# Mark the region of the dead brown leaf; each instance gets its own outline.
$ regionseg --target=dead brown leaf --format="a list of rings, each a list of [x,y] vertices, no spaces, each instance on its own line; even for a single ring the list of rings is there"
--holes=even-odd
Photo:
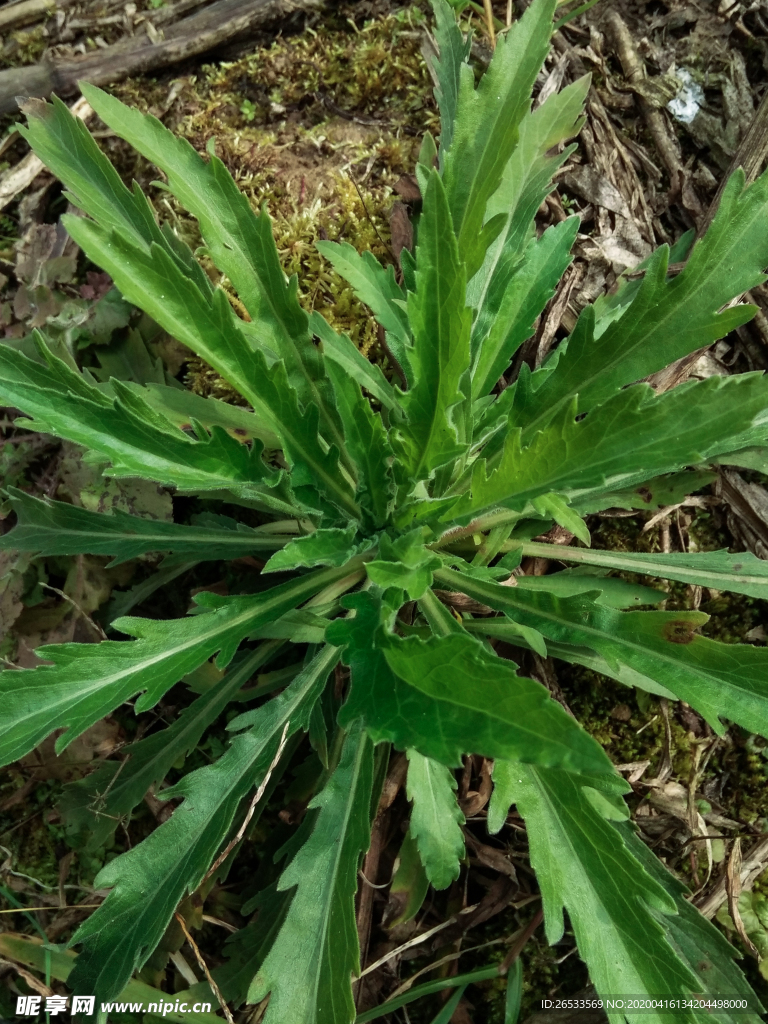
[[[728,899],[728,909],[737,932],[745,947],[756,959],[760,959],[757,949],[747,933],[739,910],[739,900],[742,890],[741,872],[742,868],[741,840],[738,835],[733,841],[732,849],[726,868],[726,887]]]

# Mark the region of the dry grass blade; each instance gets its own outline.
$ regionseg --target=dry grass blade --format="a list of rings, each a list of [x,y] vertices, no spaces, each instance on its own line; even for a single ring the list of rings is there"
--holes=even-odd
[[[30,972],[18,964],[12,961],[0,957],[0,965],[9,967],[15,971],[29,986],[41,996],[46,997],[53,995],[53,990],[38,979]]]
[[[26,913],[38,911],[51,911],[53,908],[50,905],[46,906],[42,906],[15,908],[0,910],[0,914],[21,913]],[[98,909],[102,904],[79,904],[73,907],[65,908],[70,910],[93,909]]]
[[[90,617],[76,600],[62,590],[42,581],[41,587],[54,593],[63,600],[71,605],[74,609],[85,621],[97,636],[102,640],[106,640],[107,636],[103,629]]]
[[[433,936],[459,920],[459,915],[454,915],[445,921],[423,933],[409,940],[385,955],[362,971],[360,977],[367,975],[380,967],[385,963],[399,956],[406,950],[424,942]],[[477,909],[477,904],[463,909],[459,914],[468,914]]]
[[[726,886],[728,898],[728,908],[735,927],[744,945],[755,957],[759,959],[758,951],[746,931],[739,907],[739,900],[742,890],[741,872],[742,868],[741,839],[738,835],[734,840],[726,871]]]
[[[486,18],[487,28],[490,44],[493,50],[496,45],[496,40],[494,24],[494,18],[491,0],[483,0],[484,7]]]
[[[518,958],[524,947],[542,922],[544,917],[543,908],[539,908],[534,916],[510,949],[507,955],[499,966],[499,973],[504,974],[508,971],[510,967]]]
[[[215,995],[229,1024],[235,1024],[234,1018],[226,1003],[218,986],[213,978],[201,953],[198,947],[190,933],[182,916],[177,911],[174,915],[180,926],[188,942],[194,953],[199,965],[205,976],[207,981]]]
[[[741,863],[738,875],[742,891],[749,889],[754,881],[765,869],[768,864],[768,839],[763,839],[752,847],[746,855],[742,855],[740,850]],[[693,902],[705,918],[712,919],[723,904],[729,899],[727,873],[725,873],[712,890]]]
[[[236,835],[225,848],[215,861],[202,880],[201,886],[205,884],[219,868],[242,838],[259,802],[263,796],[272,774],[283,753],[287,739],[290,722],[286,721],[277,751],[261,783],[253,797],[247,813]]]

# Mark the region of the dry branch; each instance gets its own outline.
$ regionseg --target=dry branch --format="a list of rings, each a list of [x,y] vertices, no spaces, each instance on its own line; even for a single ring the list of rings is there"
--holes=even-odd
[[[20,2],[10,4],[4,10],[0,10],[0,32],[6,32],[26,26],[44,18],[58,9],[62,9],[71,4],[74,0],[31,0],[20,0]]]
[[[201,54],[254,30],[258,26],[286,17],[298,10],[314,9],[321,5],[322,0],[218,0],[206,8],[165,28],[163,38],[154,43],[149,35],[136,36],[88,54],[56,59],[46,59],[35,65],[0,71],[0,114],[16,111],[16,96],[48,97],[53,91],[60,96],[69,96],[78,92],[78,83],[83,80],[96,85],[113,83],[129,76],[157,70]]]

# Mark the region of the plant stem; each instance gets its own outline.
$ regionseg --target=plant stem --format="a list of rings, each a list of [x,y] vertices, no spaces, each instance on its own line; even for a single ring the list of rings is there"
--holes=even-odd
[[[399,1008],[421,997],[441,991],[447,988],[467,985],[473,982],[488,980],[499,976],[499,970],[498,965],[469,973],[439,980],[415,987],[398,997],[359,1015],[355,1019],[355,1024],[363,1024],[386,1015]]]
[[[452,544],[459,540],[488,531],[495,527],[507,524],[513,524],[523,517],[525,512],[501,509],[475,519],[465,527],[457,528],[448,531],[435,542],[429,545],[430,548],[435,549]],[[518,546],[520,542],[506,542],[514,547]],[[506,545],[502,545],[502,550],[512,550]]]
[[[457,631],[461,631],[463,627],[454,617],[448,608],[443,605],[431,589],[427,589],[424,595],[418,601],[419,608],[434,633],[439,636],[446,636]]]
[[[567,545],[545,543],[530,541],[517,541],[512,538],[501,545],[500,551],[505,552],[521,549],[524,557],[528,556],[557,559],[585,564],[615,568],[614,563],[610,558],[610,552],[580,548],[571,547]]]

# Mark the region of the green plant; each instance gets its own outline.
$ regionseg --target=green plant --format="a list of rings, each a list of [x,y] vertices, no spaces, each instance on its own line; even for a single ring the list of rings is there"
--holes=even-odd
[[[256,115],[256,109],[252,101],[246,98],[243,101],[239,109],[247,121],[253,121]]]
[[[112,626],[132,639],[42,647],[48,666],[1,673],[0,752],[8,764],[59,728],[58,750],[126,700],[145,712],[182,678],[202,692],[171,726],[143,739],[70,790],[62,811],[85,845],[98,845],[232,703],[283,691],[229,721],[233,741],[222,755],[161,794],[184,801],[146,840],[106,865],[96,883],[112,892],[71,940],[82,947],[69,984],[109,1000],[148,961],[188,893],[205,897],[258,786],[274,783],[306,732],[319,760],[308,815],[276,856],[282,873],[242,910],[260,917],[232,939],[218,980],[227,998],[255,1002],[270,994],[267,1024],[353,1021],[350,980],[360,968],[353,898],[391,744],[407,751],[412,820],[405,848],[436,887],[456,879],[464,850],[451,770],[468,751],[495,758],[489,829],[498,832],[513,802],[525,820],[551,942],[562,936],[565,910],[600,994],[747,995],[759,1009],[725,939],[684,900],[685,889],[642,844],[628,823],[624,783],[601,748],[544,688],[494,653],[492,638],[591,668],[630,686],[690,704],[720,733],[725,718],[768,736],[768,651],[712,641],[696,633],[707,617],[696,611],[640,611],[665,595],[608,574],[614,570],[768,596],[768,566],[747,553],[643,554],[591,550],[584,516],[609,507],[644,508],[658,495],[701,487],[711,462],[746,448],[762,459],[768,431],[768,381],[759,373],[687,383],[659,396],[639,380],[748,321],[755,309],[731,302],[760,281],[768,259],[768,175],[746,188],[741,172],[731,177],[707,237],[672,250],[683,271],[669,278],[667,246],[652,254],[638,276],[582,312],[572,336],[542,365],[497,394],[495,388],[569,264],[577,217],[534,235],[533,217],[571,147],[556,149],[579,130],[588,81],[578,81],[531,112],[531,91],[549,45],[556,0],[535,0],[498,46],[478,86],[464,40],[446,3],[435,0],[441,143],[425,137],[417,171],[423,197],[414,253],[402,250],[402,278],[347,243],[318,243],[385,329],[395,385],[317,314],[306,315],[281,270],[267,212],[254,213],[212,150],[208,162],[159,124],[92,87],[82,89],[102,121],[164,171],[166,189],[198,219],[207,254],[236,291],[250,319],[241,318],[171,229],[159,227],[141,189],[127,190],[86,130],[59,102],[27,101],[25,136],[86,215],[65,220],[78,246],[112,276],[121,293],[212,366],[250,404],[250,411],[158,384],[101,383],[53,353],[38,333],[38,358],[0,346],[0,396],[29,415],[29,426],[79,444],[113,477],[135,477],[261,514],[256,528],[213,512],[176,524],[98,512],[11,492],[18,522],[1,547],[51,554],[109,554],[118,562],[161,550],[180,563],[254,555],[268,559],[250,594],[224,597],[202,591],[190,616],[168,621],[121,617]],[[524,554],[574,563],[575,568],[535,577],[514,574]],[[292,641],[300,656],[256,688],[243,689],[257,669],[285,655]],[[557,522],[584,546],[552,545],[533,540]],[[476,614],[450,611],[468,597]]]

